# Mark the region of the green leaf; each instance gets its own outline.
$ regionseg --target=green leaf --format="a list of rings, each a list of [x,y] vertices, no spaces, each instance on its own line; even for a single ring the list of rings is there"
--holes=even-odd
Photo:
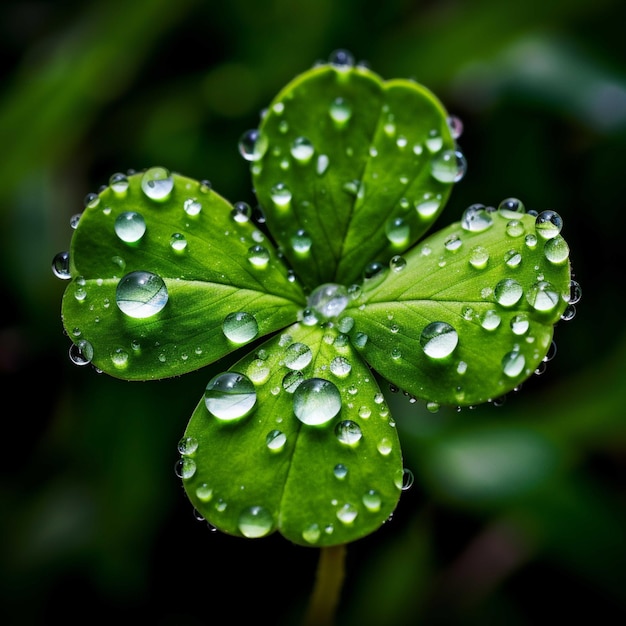
[[[390,256],[409,247],[431,226],[447,200],[453,183],[463,172],[464,160],[451,135],[446,111],[431,92],[415,82],[397,79],[385,82],[367,68],[324,65],[312,69],[296,78],[275,97],[262,120],[254,148],[249,154],[256,193],[265,212],[268,226],[288,260],[309,289],[326,282],[345,284],[361,281],[366,263],[387,262]]]
[[[180,472],[186,492],[196,509],[214,526],[229,534],[251,537],[265,536],[277,530],[296,545],[327,546],[353,541],[377,529],[393,512],[401,491],[403,469],[397,431],[373,375],[344,336],[333,327],[294,325],[233,366],[229,371],[210,380],[207,392],[192,416],[181,444]]]
[[[418,397],[435,403],[453,405],[472,405],[502,396],[533,374],[550,349],[554,324],[562,317],[570,298],[569,247],[559,233],[560,218],[551,211],[537,216],[504,210],[489,213],[474,206],[467,209],[462,222],[453,224],[430,237],[403,257],[393,260],[387,273],[370,280],[376,284],[369,289],[366,283],[361,296],[345,312],[355,320],[352,333],[368,363],[391,382]]]
[[[249,221],[234,220],[233,206],[203,183],[168,172],[163,168],[151,168],[143,174],[113,177],[110,186],[88,198],[71,242],[70,269],[72,280],[64,294],[62,311],[64,327],[84,359],[109,374],[124,379],[144,380],[175,376],[205,366],[245,344],[294,322],[304,301],[300,285],[290,281],[287,269],[269,240]]]

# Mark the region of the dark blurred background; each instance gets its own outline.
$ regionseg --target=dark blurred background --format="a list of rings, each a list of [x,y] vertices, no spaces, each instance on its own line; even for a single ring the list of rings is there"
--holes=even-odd
[[[385,78],[411,77],[428,86],[465,125],[459,142],[468,160],[468,173],[455,189],[439,225],[457,221],[466,205],[517,196],[532,210],[554,209],[562,215],[575,275],[584,292],[574,320],[556,325],[557,356],[502,405],[432,412],[397,393],[387,393],[398,421],[406,465],[416,477],[391,520],[374,534],[350,545],[338,625],[534,625],[590,618],[595,624],[626,623],[626,352],[624,276],[626,241],[626,4],[621,0],[432,1],[242,0],[215,2],[156,0],[72,2],[6,1],[0,9],[0,295],[0,378],[5,405],[0,496],[0,621],[6,626],[135,619],[160,626],[236,623],[298,624],[314,578],[318,552],[290,545],[277,534],[263,540],[243,540],[216,533],[195,518],[174,471],[178,441],[212,371],[206,370],[160,383],[125,383],[70,364],[60,319],[60,300],[66,284],[51,275],[52,256],[69,247],[71,216],[82,211],[84,196],[106,183],[113,172],[162,165],[197,179],[207,178],[227,199],[254,202],[247,163],[238,155],[237,142],[284,83],[339,48],[346,48]]]

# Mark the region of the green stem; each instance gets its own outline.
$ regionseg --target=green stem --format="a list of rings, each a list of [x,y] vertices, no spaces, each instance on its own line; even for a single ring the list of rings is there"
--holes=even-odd
[[[321,548],[316,575],[315,585],[312,593],[303,626],[332,626],[334,622],[339,599],[345,576],[345,560],[347,549],[346,544]]]

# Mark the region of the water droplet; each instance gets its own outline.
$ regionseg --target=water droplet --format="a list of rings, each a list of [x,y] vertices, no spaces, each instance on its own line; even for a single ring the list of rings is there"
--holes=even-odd
[[[339,413],[342,404],[340,392],[332,382],[321,378],[310,378],[299,384],[294,393],[294,413],[301,422],[308,425],[320,425],[325,424],[334,418]]]
[[[343,464],[340,463],[334,466],[333,473],[334,475],[337,479],[341,480],[345,479],[348,473],[348,468]]]
[[[168,199],[173,189],[174,183],[173,179],[170,173],[166,168],[160,167],[151,167],[143,175],[141,181],[141,187],[146,196],[155,201],[164,201]]]
[[[329,59],[329,63],[337,67],[343,67],[348,68],[354,66],[355,61],[352,53],[347,50],[343,49],[337,49],[330,54]]]
[[[411,470],[406,468],[397,471],[394,478],[394,482],[397,488],[405,491],[411,488],[414,482],[414,476]]]
[[[524,240],[527,247],[532,250],[536,248],[537,242],[537,238],[535,234],[530,233],[526,235]]]
[[[510,323],[512,332],[516,335],[521,335],[525,334],[528,330],[530,325],[528,315],[524,313],[520,313],[512,318]]]
[[[352,110],[349,104],[341,97],[337,97],[332,102],[329,109],[329,113],[337,128],[341,128],[345,126],[349,120],[352,114]]]
[[[441,359],[449,356],[457,346],[459,337],[457,332],[451,325],[444,322],[432,322],[423,329],[420,338],[420,343],[426,355],[435,359]]]
[[[409,244],[410,236],[410,226],[404,219],[400,217],[392,218],[387,221],[385,227],[385,232],[388,240],[394,245],[403,247]]]
[[[132,318],[141,319],[153,316],[160,312],[166,306],[168,299],[168,293],[166,285],[161,277],[153,273],[141,270],[132,272],[126,275],[119,281],[116,291],[116,302],[119,309],[125,314]]]
[[[416,209],[419,215],[423,218],[429,218],[433,216],[441,206],[441,198],[429,192],[424,194],[422,199],[416,203]]]
[[[200,214],[202,208],[202,204],[195,198],[189,198],[184,201],[183,206],[184,212],[189,216],[194,217]]]
[[[514,219],[525,213],[525,206],[519,199],[512,197],[502,200],[498,206],[498,213],[503,217],[509,219]]]
[[[351,370],[351,365],[347,358],[341,356],[337,356],[331,361],[330,366],[330,371],[336,376],[340,378],[344,378],[348,376]]]
[[[142,238],[146,231],[146,222],[142,215],[133,211],[129,211],[120,214],[116,219],[114,225],[114,229],[117,236],[123,241],[127,243],[136,243]]]
[[[349,303],[349,298],[347,289],[342,285],[331,283],[327,283],[317,287],[309,296],[307,300],[307,305],[320,317],[324,320],[334,319],[342,313]]]
[[[257,336],[259,330],[257,321],[252,314],[245,312],[232,312],[225,317],[222,324],[222,329],[224,334],[228,340],[236,344],[243,344],[249,342]]]
[[[194,437],[188,436],[184,436],[179,442],[177,447],[178,451],[181,455],[193,455],[196,451],[198,447],[198,441]]]
[[[391,439],[384,437],[377,443],[377,449],[379,453],[383,456],[388,456],[391,452],[393,448]]]
[[[310,140],[305,137],[297,137],[293,142],[291,146],[290,151],[294,159],[300,163],[305,164],[309,162],[314,153],[314,148]]]
[[[570,304],[577,304],[581,300],[582,294],[582,290],[580,284],[574,280],[570,280],[570,289],[569,300],[568,300]]]
[[[284,358],[284,363],[287,368],[294,370],[301,370],[308,366],[311,362],[313,357],[312,352],[309,346],[300,342],[296,342],[287,347]]]
[[[370,489],[363,495],[362,500],[364,505],[368,511],[373,512],[379,512],[382,504],[381,496],[375,489]]]
[[[328,168],[329,162],[329,158],[326,154],[322,154],[318,156],[316,167],[316,173],[320,176],[324,174]]]
[[[453,234],[446,239],[444,243],[444,248],[449,251],[453,252],[458,250],[462,245],[462,240],[457,234]]]
[[[70,346],[69,355],[70,360],[76,365],[82,366],[87,365],[92,361],[94,353],[93,347],[91,343],[84,339],[83,339]]]
[[[256,404],[257,396],[253,383],[244,375],[236,372],[227,372],[214,376],[207,385],[204,397],[205,404],[209,412],[220,420],[229,421],[241,419],[250,413]]]
[[[548,312],[554,309],[557,305],[559,301],[559,295],[553,285],[547,281],[538,281],[530,287],[527,293],[527,300],[532,307],[537,311],[542,312]]]
[[[453,139],[458,139],[462,135],[463,129],[463,124],[459,117],[454,115],[450,115],[447,119],[447,124]]]
[[[511,250],[507,251],[504,255],[504,261],[507,266],[511,268],[518,267],[522,261],[522,257],[521,253],[516,250]]]
[[[84,204],[85,208],[94,208],[98,206],[100,202],[100,196],[95,193],[88,193],[84,199]]]
[[[544,255],[548,261],[554,264],[563,264],[569,259],[569,246],[563,237],[559,234],[552,238],[547,240],[544,245]]]
[[[250,219],[252,211],[250,206],[247,202],[239,201],[234,204],[230,214],[233,220],[238,223],[247,223]]]
[[[522,221],[517,219],[511,219],[506,226],[506,232],[508,236],[513,237],[519,237],[525,233],[524,225]]]
[[[340,443],[351,446],[355,445],[362,439],[362,432],[358,424],[351,420],[343,420],[336,425],[335,430],[335,434]]]
[[[440,134],[436,129],[432,129],[429,133],[425,143],[428,150],[432,153],[438,152],[442,148],[443,144],[443,140]]]
[[[195,461],[191,458],[187,457],[182,458],[178,459],[175,465],[175,472],[178,477],[185,480],[192,478],[196,471],[196,465]]]
[[[300,371],[289,371],[284,377],[282,381],[282,385],[284,390],[289,393],[294,393],[299,386],[304,380],[304,374]]]
[[[353,339],[353,342],[356,347],[360,348],[364,348],[368,341],[368,336],[366,333],[358,331],[355,335]]]
[[[269,432],[266,437],[266,444],[267,448],[274,452],[278,452],[284,449],[285,444],[287,439],[285,433],[276,429]]]
[[[525,357],[519,350],[515,349],[503,356],[502,363],[502,370],[505,375],[511,378],[513,378],[521,374],[525,366]]]
[[[518,303],[523,294],[523,289],[519,282],[513,279],[507,278],[498,282],[494,289],[494,296],[496,301],[503,307],[511,307]]]
[[[336,517],[344,524],[348,525],[352,523],[358,516],[358,512],[355,506],[349,503],[346,503],[337,510]]]
[[[127,191],[129,186],[129,182],[128,178],[125,174],[121,173],[114,173],[109,180],[109,185],[115,194],[121,196],[125,195]]]
[[[271,197],[274,203],[278,207],[283,208],[287,208],[290,204],[292,196],[291,192],[287,186],[283,183],[278,183],[272,187],[271,192]]]
[[[407,265],[407,261],[403,256],[399,255],[395,255],[390,259],[389,266],[391,270],[395,272],[399,272],[403,270]]]
[[[304,254],[308,253],[311,247],[312,243],[312,239],[305,230],[299,229],[291,238],[291,243],[293,248],[296,253],[300,254]]]
[[[182,233],[173,233],[170,238],[170,245],[171,249],[178,253],[182,252],[186,249],[187,245],[187,241],[185,237]]]
[[[248,250],[248,261],[255,267],[261,269],[265,269],[269,263],[270,257],[269,251],[264,246],[260,245],[253,245]]]
[[[541,236],[544,239],[550,239],[555,237],[560,234],[563,225],[563,221],[559,214],[551,210],[547,210],[537,214],[535,226],[537,234]]]
[[[128,366],[129,356],[128,352],[122,348],[116,348],[111,355],[111,360],[114,366],[118,369],[123,369]]]
[[[487,265],[489,258],[489,251],[484,247],[479,245],[472,248],[470,252],[469,258],[469,262],[474,268],[479,269],[484,269]]]
[[[499,326],[501,322],[501,318],[495,310],[488,310],[481,316],[480,323],[483,328],[490,331],[495,329]]]
[[[252,162],[259,161],[264,155],[268,146],[267,138],[257,129],[250,129],[241,136],[238,146],[241,156],[246,160]]]
[[[473,204],[466,208],[462,216],[461,223],[462,229],[473,232],[482,232],[493,226],[493,218],[484,205],[480,204]]]
[[[70,257],[68,251],[62,251],[55,255],[52,264],[52,271],[54,275],[58,278],[63,280],[67,280],[71,278],[70,265]]]
[[[465,174],[467,167],[466,159],[460,151],[456,150],[444,150],[433,157],[431,161],[431,173],[434,178],[440,182],[447,183],[457,182],[462,179]]]
[[[268,535],[273,528],[274,522],[271,512],[267,509],[261,506],[252,506],[243,510],[240,515],[238,521],[238,527],[243,536],[250,538],[259,538]]]

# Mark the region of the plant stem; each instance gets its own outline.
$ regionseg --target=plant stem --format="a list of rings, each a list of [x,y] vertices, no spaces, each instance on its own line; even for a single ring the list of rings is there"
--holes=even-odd
[[[303,626],[329,626],[333,625],[345,574],[345,559],[347,550],[346,543],[334,546],[321,548],[317,569],[315,583],[303,624]]]

